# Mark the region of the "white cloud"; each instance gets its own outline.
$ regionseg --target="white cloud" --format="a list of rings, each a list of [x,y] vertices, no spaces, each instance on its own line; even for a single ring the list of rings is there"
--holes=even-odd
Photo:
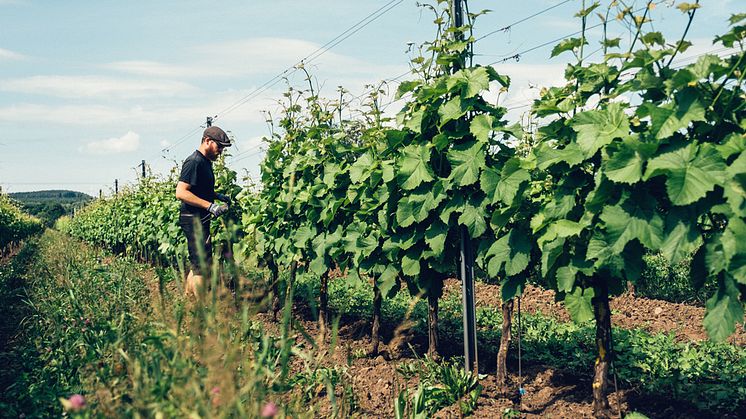
[[[92,154],[112,154],[125,153],[135,151],[139,148],[140,142],[140,136],[131,130],[124,135],[118,138],[110,138],[105,140],[95,141],[87,143],[85,147],[81,147],[80,151]]]
[[[197,90],[194,86],[183,82],[158,80],[137,80],[95,76],[54,76],[38,76],[0,81],[0,90],[12,92],[35,94],[66,98],[123,98],[127,99],[149,97],[170,97],[192,93]]]
[[[107,69],[137,75],[153,77],[185,78],[194,77],[212,76],[216,74],[209,67],[189,66],[183,66],[152,61],[140,60],[131,60],[127,61],[119,61],[106,64],[100,67]]]
[[[6,49],[0,48],[0,60],[21,60],[26,58],[25,56],[19,53]]]
[[[146,124],[157,124],[161,126],[193,126],[204,122],[205,115],[212,115],[227,108],[246,95],[247,91],[224,91],[199,95],[187,101],[181,100],[166,102],[159,102],[151,100],[143,101],[139,104],[97,104],[93,103],[52,105],[28,103],[22,103],[0,107],[0,122],[21,122],[75,126],[131,127]],[[265,119],[261,111],[275,106],[274,99],[280,97],[282,93],[280,90],[268,90],[261,95],[220,118],[219,124],[228,128],[243,124],[264,123]]]
[[[566,65],[564,63],[548,64],[509,63],[495,66],[497,72],[511,77],[511,84],[507,94],[502,94],[500,100],[500,105],[510,107],[530,103],[533,99],[537,98],[542,87],[548,87],[562,85],[564,84],[564,70]],[[488,101],[496,97],[497,93],[495,90],[492,95],[487,97]]]
[[[406,65],[380,65],[328,51],[320,55],[317,51],[321,45],[309,41],[287,38],[251,38],[193,47],[190,56],[190,64],[179,64],[137,60],[113,62],[104,65],[103,68],[142,76],[180,78],[225,77],[250,76],[260,74],[276,74],[298,63],[300,59],[312,54],[316,57],[308,65],[312,73],[321,72],[368,78],[373,75],[373,79],[397,75],[406,69]],[[407,61],[402,54],[402,62]]]

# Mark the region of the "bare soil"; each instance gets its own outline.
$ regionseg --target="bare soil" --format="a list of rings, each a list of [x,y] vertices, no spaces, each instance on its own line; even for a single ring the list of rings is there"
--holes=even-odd
[[[483,390],[472,418],[501,418],[507,409],[520,412],[520,418],[593,418],[590,367],[585,377],[582,372],[566,371],[544,365],[524,365],[522,387],[527,391],[523,397],[516,395],[506,396],[497,393],[494,373],[480,380]],[[414,357],[409,354],[396,358],[390,358],[389,353],[383,344],[383,355],[373,356],[360,356],[370,349],[369,326],[356,325],[340,327],[337,349],[326,358],[329,365],[348,365],[349,381],[357,398],[359,416],[367,418],[393,418],[393,408],[398,392],[405,388],[416,389],[417,379],[405,380],[397,371],[397,366],[413,361]],[[620,389],[615,392],[611,386],[609,400],[613,410],[627,413],[634,411],[642,412],[651,418],[682,418],[689,419],[714,417],[691,406],[659,396],[653,397],[632,389]],[[458,406],[454,405],[437,413],[436,418],[461,418]],[[318,330],[316,321],[297,319],[310,336],[316,336]],[[515,389],[519,387],[519,379],[516,366],[510,366],[509,379]],[[271,329],[277,326],[268,314],[260,314],[259,319]]]
[[[659,300],[637,297],[630,293],[625,293],[620,296],[611,298],[610,306],[612,311],[612,324],[616,327],[627,329],[639,328],[652,333],[667,333],[674,332],[679,341],[700,341],[708,338],[702,322],[706,308],[696,306]],[[555,301],[555,292],[528,285],[525,290],[522,297],[522,309],[530,313],[540,312],[563,321],[571,320],[562,302]],[[476,306],[501,306],[500,286],[476,282]],[[746,332],[740,324],[734,334],[728,339],[729,343],[742,346],[746,346]],[[460,282],[454,279],[445,282],[446,293],[460,293]]]
[[[527,391],[523,397],[516,395],[505,396],[497,394],[494,373],[480,380],[483,390],[472,418],[500,418],[508,411],[519,411],[522,418],[593,418],[592,405],[591,371],[568,371],[544,365],[524,364],[521,386]],[[367,356],[370,346],[370,325],[365,320],[340,325],[337,349],[326,358],[329,365],[348,365],[349,381],[357,397],[359,416],[375,418],[393,417],[393,406],[399,391],[405,388],[416,389],[417,378],[407,381],[397,371],[397,366],[413,361],[415,355],[396,349],[401,344],[392,342],[405,333],[389,332],[395,338],[381,344],[381,356]],[[653,333],[674,332],[680,341],[698,341],[707,338],[701,324],[704,308],[636,297],[626,294],[612,299],[612,321],[616,328],[642,328]],[[610,388],[609,400],[613,410],[627,413],[637,411],[653,418],[695,418],[718,417],[681,402],[658,395],[651,396],[632,388],[614,390],[613,384]],[[571,321],[561,302],[555,302],[554,293],[529,285],[523,295],[522,310],[532,313],[540,312],[563,321]],[[477,283],[476,306],[500,306],[499,286]],[[295,319],[312,336],[317,336],[317,323],[303,314]],[[438,411],[437,418],[461,418],[458,405]],[[509,379],[515,389],[520,386],[517,367],[509,364]],[[741,327],[731,338],[731,343],[742,345],[746,344],[746,334]],[[460,283],[456,280],[447,280],[445,293],[460,293]],[[269,314],[259,314],[259,319],[270,329],[278,327]]]

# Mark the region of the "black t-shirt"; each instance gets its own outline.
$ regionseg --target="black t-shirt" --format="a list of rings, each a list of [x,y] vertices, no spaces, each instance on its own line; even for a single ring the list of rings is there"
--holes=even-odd
[[[212,162],[203,155],[197,149],[193,154],[188,157],[183,163],[179,181],[187,183],[191,186],[189,190],[197,196],[210,202],[214,202],[215,198],[215,193],[214,189],[215,181],[212,165]],[[207,215],[207,210],[190,205],[182,201],[180,213],[198,214],[201,217]]]

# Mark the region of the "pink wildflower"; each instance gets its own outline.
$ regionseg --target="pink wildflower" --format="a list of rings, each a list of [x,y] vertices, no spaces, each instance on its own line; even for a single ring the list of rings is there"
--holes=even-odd
[[[82,409],[86,406],[86,402],[85,397],[79,394],[74,394],[69,399],[71,403],[73,410],[78,410]]]
[[[261,413],[261,417],[266,418],[274,418],[278,413],[278,408],[275,403],[271,402],[267,402],[262,409]]]
[[[83,395],[78,394],[74,394],[68,399],[61,398],[59,399],[63,406],[65,410],[70,411],[76,412],[81,410],[85,408],[86,404],[86,401]]]

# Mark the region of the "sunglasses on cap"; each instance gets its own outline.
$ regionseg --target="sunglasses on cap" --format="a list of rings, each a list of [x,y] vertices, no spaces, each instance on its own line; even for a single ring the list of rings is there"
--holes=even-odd
[[[223,149],[226,148],[226,145],[222,144],[216,140],[211,138],[210,139],[211,141],[215,143],[218,147],[219,149]]]

